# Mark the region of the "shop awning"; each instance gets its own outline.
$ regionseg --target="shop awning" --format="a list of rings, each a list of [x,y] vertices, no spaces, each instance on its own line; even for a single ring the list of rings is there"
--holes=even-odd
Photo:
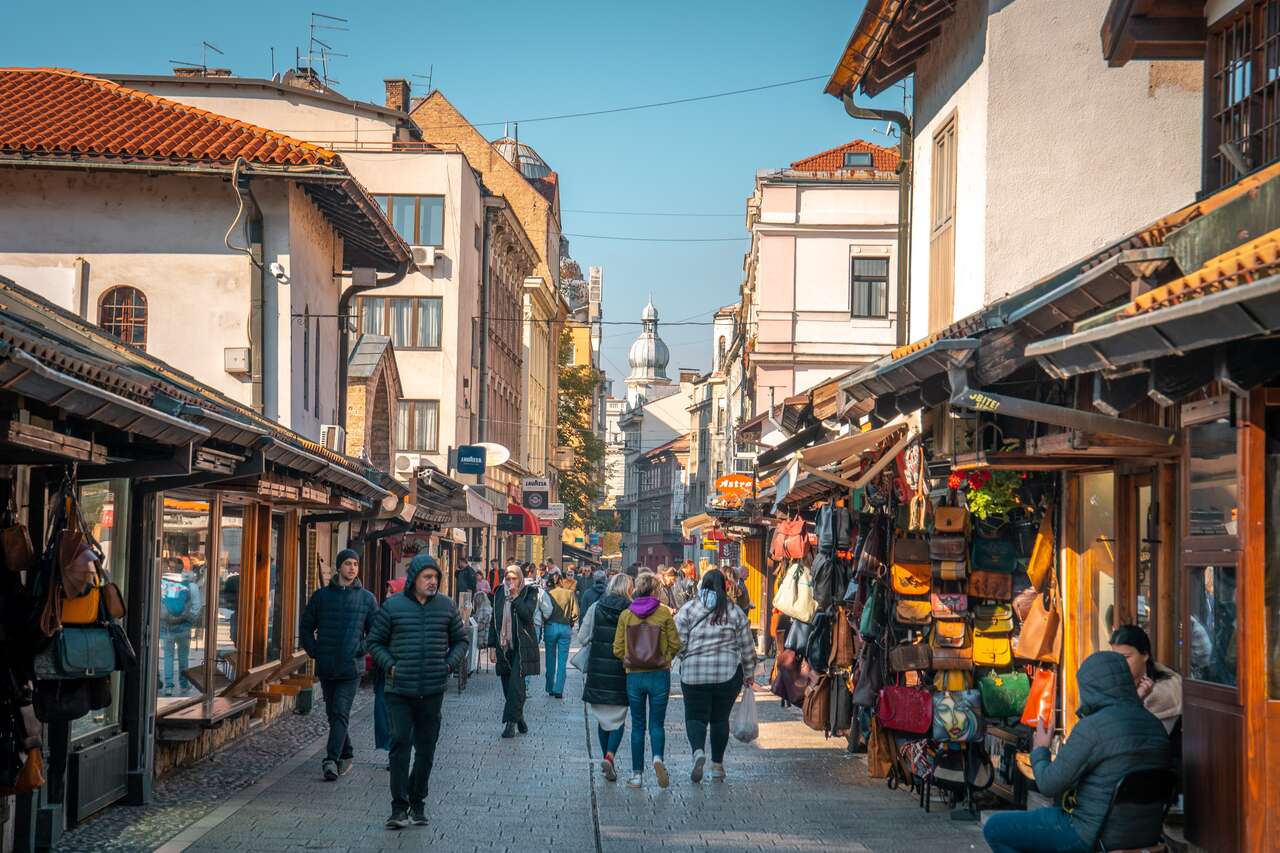
[[[1052,376],[1065,377],[1133,364],[1166,356],[1179,356],[1218,344],[1273,333],[1280,330],[1280,229],[1212,259],[1196,272],[1148,292],[1119,309],[1098,318],[1077,332],[1027,345],[1026,356],[1035,357]]]
[[[715,523],[715,519],[710,515],[706,513],[701,513],[682,520],[681,525],[682,533],[685,538],[691,538],[704,528]]]
[[[496,524],[496,512],[493,506],[479,494],[473,486],[467,485],[464,490],[466,509],[466,517],[469,517],[469,521],[456,518],[451,522],[454,526],[466,527],[483,526],[489,527]]]
[[[949,369],[967,362],[979,347],[978,339],[969,337],[945,338],[928,338],[909,346],[889,357],[873,364],[846,379],[841,386],[842,409],[847,409],[877,398],[899,394],[922,386],[926,381],[940,377],[944,379]],[[922,405],[933,405],[946,399],[945,384],[939,391],[940,399],[922,399]]]
[[[796,455],[802,464],[816,468],[821,468],[848,460],[860,459],[863,453],[878,446],[881,442],[903,430],[903,425],[897,424],[850,434],[825,443],[801,450]]]
[[[903,422],[841,438],[799,453],[778,480],[775,505],[803,505],[835,492],[845,492],[863,487],[882,471],[916,438],[915,433]],[[864,471],[860,471],[864,458],[878,454],[880,458]],[[813,462],[826,463],[820,466]]]
[[[509,531],[518,535],[539,535],[543,532],[540,521],[530,510],[514,502],[509,502],[507,512],[510,514],[516,514],[522,516],[523,520],[523,525],[520,531]]]

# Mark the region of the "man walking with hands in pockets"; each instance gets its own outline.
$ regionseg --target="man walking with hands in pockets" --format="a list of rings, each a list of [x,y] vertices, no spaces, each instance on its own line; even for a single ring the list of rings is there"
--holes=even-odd
[[[442,573],[435,559],[425,551],[414,558],[409,566],[403,592],[389,597],[375,616],[368,638],[369,651],[386,675],[385,687],[391,732],[390,757],[392,812],[385,825],[390,829],[400,829],[410,825],[426,825],[425,800],[442,718],[441,709],[450,673],[463,663],[469,646],[461,619],[451,599],[438,593]],[[414,752],[411,772],[410,754]]]

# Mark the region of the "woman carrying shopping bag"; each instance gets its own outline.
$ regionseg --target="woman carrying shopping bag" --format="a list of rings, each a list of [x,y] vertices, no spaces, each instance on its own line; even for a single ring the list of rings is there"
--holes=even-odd
[[[610,580],[603,596],[586,610],[576,639],[585,658],[582,668],[585,674],[583,698],[596,722],[602,757],[602,772],[609,781],[616,781],[615,755],[621,744],[628,710],[627,674],[621,659],[614,655],[613,644],[619,618],[631,603],[632,579],[619,573]]]
[[[711,780],[725,779],[724,756],[730,733],[729,717],[740,690],[751,689],[756,663],[755,648],[748,618],[741,608],[728,600],[726,582],[736,584],[736,580],[728,579],[718,570],[712,569],[702,578],[697,597],[681,608],[675,620],[682,647],[680,655],[682,691],[685,705],[687,734],[693,754],[691,781],[701,782],[706,759],[705,748],[709,728],[711,748]]]
[[[664,763],[665,739],[665,717],[670,691],[671,664],[681,647],[672,612],[656,598],[659,579],[652,572],[644,571],[635,580],[635,598],[619,619],[613,643],[614,655],[623,661],[627,674],[627,696],[632,720],[631,747],[633,774],[627,785],[637,789],[643,782],[645,732],[647,727],[653,757],[652,765],[660,787],[666,788],[670,779]]]

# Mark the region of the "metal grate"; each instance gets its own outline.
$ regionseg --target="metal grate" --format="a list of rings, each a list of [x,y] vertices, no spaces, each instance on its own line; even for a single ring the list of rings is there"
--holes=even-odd
[[[1280,159],[1280,0],[1254,0],[1217,27],[1211,36],[1212,143],[1209,147],[1211,189],[1229,185],[1239,177],[1236,166],[1219,148],[1224,144],[1233,145],[1243,157],[1246,170],[1250,171]]]
[[[117,286],[104,293],[100,301],[99,324],[103,330],[124,342],[145,350],[147,333],[147,301],[145,295],[138,289],[127,286]]]

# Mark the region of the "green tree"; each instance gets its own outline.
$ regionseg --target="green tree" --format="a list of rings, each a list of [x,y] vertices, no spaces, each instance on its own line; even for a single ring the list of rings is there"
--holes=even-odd
[[[572,334],[567,330],[562,333],[559,343],[559,365],[557,411],[557,445],[571,450],[573,460],[567,470],[561,470],[559,481],[559,500],[565,507],[564,526],[580,528],[589,532],[597,529],[596,512],[603,498],[604,488],[602,473],[605,445],[601,438],[595,434],[592,421],[592,406],[601,381],[600,373],[589,365],[572,365]]]

